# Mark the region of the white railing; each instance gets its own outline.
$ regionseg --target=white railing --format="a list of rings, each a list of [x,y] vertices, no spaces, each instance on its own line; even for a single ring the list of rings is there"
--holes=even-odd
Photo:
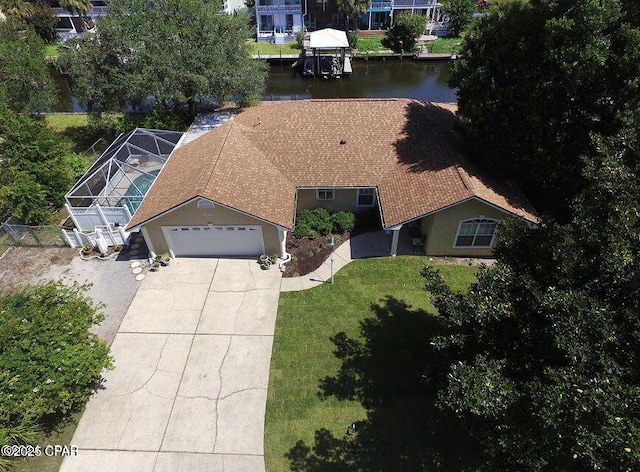
[[[82,233],[74,228],[73,231],[62,230],[64,238],[69,246],[73,248],[79,248],[86,244],[96,247],[107,247],[127,244],[130,234],[121,227],[116,228],[109,226],[98,226],[94,232],[86,233]]]
[[[393,8],[433,8],[437,6],[437,2],[433,0],[393,0]]]
[[[81,231],[93,231],[98,226],[105,225],[117,224],[124,227],[131,219],[131,213],[126,205],[119,207],[102,207],[98,204],[88,207],[72,207],[67,204],[65,206],[76,227]]]
[[[370,9],[369,8],[370,11],[375,10],[380,10],[382,9],[387,10],[391,10],[393,3],[391,0],[384,0],[380,1],[372,1]]]
[[[258,13],[267,13],[271,12],[276,13],[281,13],[290,12],[295,13],[302,12],[302,5],[299,3],[293,3],[291,4],[285,4],[263,5],[257,5],[257,9]]]
[[[95,6],[85,15],[82,16],[89,17],[101,17],[107,15],[108,9],[106,6]],[[70,11],[60,7],[53,7],[51,9],[56,16],[78,16],[75,11]]]

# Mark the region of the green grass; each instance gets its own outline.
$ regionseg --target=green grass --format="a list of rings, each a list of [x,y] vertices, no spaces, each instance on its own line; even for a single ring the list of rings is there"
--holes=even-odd
[[[406,257],[374,258],[355,261],[336,273],[334,285],[325,284],[310,290],[299,292],[281,293],[274,341],[266,415],[265,450],[269,472],[291,471],[291,464],[285,456],[300,439],[308,445],[313,443],[315,431],[325,427],[337,438],[343,438],[347,424],[367,418],[367,411],[357,400],[340,400],[332,396],[322,399],[318,396],[320,379],[337,374],[343,362],[334,355],[336,347],[329,338],[342,331],[352,338],[360,338],[361,321],[375,317],[371,304],[383,304],[386,297],[392,297],[409,305],[411,312],[418,311],[421,318],[435,313],[424,288],[424,281],[419,275],[427,260],[425,257]],[[457,265],[439,266],[448,284],[457,291],[466,290],[475,279],[476,268]],[[321,467],[313,470],[326,470]]]
[[[114,132],[105,125],[104,129],[99,126],[89,126],[87,114],[77,113],[72,114],[64,113],[54,113],[46,115],[45,119],[47,124],[52,130],[66,138],[70,143],[74,152],[83,153],[93,157],[93,153],[89,148],[99,140],[102,140],[96,144],[96,152],[101,153],[111,142],[116,137],[111,134]],[[118,114],[112,116],[117,118]]]
[[[385,55],[394,54],[394,52],[386,48],[382,44],[383,38],[359,38],[356,55],[361,56],[369,54],[374,55]],[[462,38],[440,38],[434,41],[428,42],[425,46],[425,52],[436,53],[446,53],[451,54],[459,51],[462,42]]]
[[[296,42],[290,42],[286,43],[282,46],[277,45],[269,43],[261,42],[249,41],[251,53],[253,55],[299,55],[301,51],[297,46]]]
[[[69,114],[60,113],[56,114],[48,114],[45,119],[48,126],[56,132],[64,132],[71,128],[83,128],[88,126],[88,116],[85,114]]]
[[[432,42],[426,43],[425,48],[426,52],[439,53],[455,53],[459,52],[462,42],[462,38],[440,38]]]
[[[357,54],[361,55],[368,53],[366,52],[377,53],[375,54],[382,53],[390,54],[394,52],[387,48],[382,45],[382,38],[359,38],[357,44]]]
[[[42,455],[41,456],[22,459],[17,461],[12,469],[12,472],[57,472],[60,468],[64,458],[60,456],[54,457]],[[73,415],[70,419],[57,429],[45,437],[40,443],[42,449],[48,445],[70,445],[77,426],[83,412],[80,412]]]
[[[60,44],[49,44],[45,46],[45,57],[50,58],[54,58],[58,56],[60,52],[59,45]]]

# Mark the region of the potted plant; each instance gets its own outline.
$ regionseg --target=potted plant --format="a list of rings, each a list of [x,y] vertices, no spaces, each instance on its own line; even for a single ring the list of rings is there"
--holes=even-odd
[[[154,260],[151,265],[149,270],[154,272],[159,270],[161,266],[161,263],[155,260]]]
[[[92,254],[94,249],[92,245],[88,243],[84,243],[81,250],[81,254],[87,256]]]
[[[259,258],[259,263],[261,267],[263,270],[267,270],[274,266],[277,262],[277,256],[275,255],[261,255]]]
[[[261,269],[266,270],[270,269],[272,265],[270,259],[268,258],[263,259],[265,260],[260,261],[260,265]]]
[[[267,270],[271,268],[272,266],[276,264],[277,260],[277,256],[273,255],[266,255],[264,254],[259,257],[259,262],[260,266],[263,270]]]
[[[161,262],[162,266],[168,266],[171,260],[169,256],[166,256],[162,258]]]

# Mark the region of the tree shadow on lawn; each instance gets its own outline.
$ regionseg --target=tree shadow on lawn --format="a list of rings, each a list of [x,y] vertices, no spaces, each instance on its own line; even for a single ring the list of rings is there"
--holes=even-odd
[[[436,351],[429,342],[433,336],[444,332],[445,328],[437,318],[422,310],[411,310],[407,303],[388,296],[381,305],[371,305],[375,316],[361,321],[362,341],[350,338],[343,332],[335,335],[332,340],[336,347],[334,354],[343,362],[337,376],[324,378],[321,382],[319,395],[324,398],[332,396],[342,400],[357,400],[367,409],[367,419],[356,423],[354,428],[345,424],[346,434],[338,438],[325,428],[316,430],[313,445],[298,441],[286,455],[293,472],[350,471],[461,471],[473,469],[480,452],[478,445],[465,431],[457,418],[437,406],[438,391],[445,384],[449,361],[443,353]]]

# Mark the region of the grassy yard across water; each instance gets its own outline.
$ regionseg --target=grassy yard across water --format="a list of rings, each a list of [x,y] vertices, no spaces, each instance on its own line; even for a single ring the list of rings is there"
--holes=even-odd
[[[418,462],[432,464],[434,470],[463,470],[466,459],[456,443],[467,440],[458,425],[436,409],[433,388],[423,381],[419,370],[434,359],[428,336],[436,333],[440,325],[419,273],[427,262],[426,257],[365,258],[351,263],[336,274],[334,285],[326,284],[306,291],[281,294],[273,351],[266,417],[265,446],[268,472],[300,471],[417,470]],[[463,292],[474,281],[477,268],[463,265],[438,265],[449,286]],[[356,434],[346,435],[347,427],[356,422]],[[403,466],[397,461],[408,457]]]

